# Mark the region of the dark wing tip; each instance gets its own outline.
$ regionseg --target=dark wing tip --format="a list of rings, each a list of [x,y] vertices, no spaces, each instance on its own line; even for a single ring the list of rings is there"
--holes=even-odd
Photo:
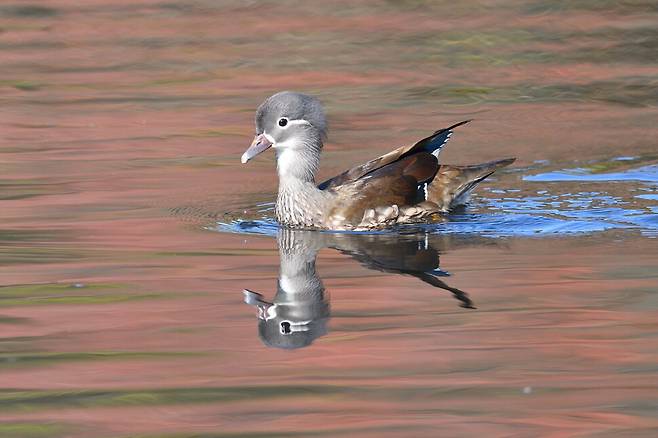
[[[472,120],[466,120],[436,131],[431,135],[417,142],[411,151],[420,149],[432,153],[436,156],[438,156],[441,150],[447,142],[452,134],[454,128],[455,128],[470,122]]]
[[[473,120],[471,119],[467,119],[469,120],[465,120],[452,125],[452,126],[435,131],[433,135],[436,135],[444,132],[449,131],[453,129],[471,122]]]
[[[503,159],[497,161],[496,164],[496,168],[500,168],[505,167],[515,162],[517,158],[515,157],[511,157]]]

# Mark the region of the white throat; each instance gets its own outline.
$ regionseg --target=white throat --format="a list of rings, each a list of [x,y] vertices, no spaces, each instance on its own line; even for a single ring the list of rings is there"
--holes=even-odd
[[[277,149],[277,171],[280,179],[284,179],[289,176],[293,175],[294,173],[295,166],[299,166],[299,159],[295,151],[286,145],[282,146],[275,146]]]
[[[293,137],[281,142],[273,143],[273,148],[276,154],[278,175],[281,183],[289,179],[298,179],[305,182],[314,182],[316,173],[319,167],[321,144],[311,138],[307,138]]]

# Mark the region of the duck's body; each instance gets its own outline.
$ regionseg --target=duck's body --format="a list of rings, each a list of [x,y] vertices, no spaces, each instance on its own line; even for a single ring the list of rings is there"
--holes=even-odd
[[[292,92],[281,92],[267,99],[259,108],[256,119],[257,136],[242,158],[243,163],[270,147],[276,150],[279,187],[275,211],[280,224],[292,227],[343,230],[360,230],[382,228],[397,224],[421,222],[436,214],[445,213],[464,202],[472,189],[497,169],[513,163],[512,158],[471,166],[439,165],[437,156],[455,128],[468,122],[462,122],[441,130],[409,146],[404,146],[316,185],[315,176],[319,163],[319,156],[326,133],[326,123],[319,101],[309,96]]]

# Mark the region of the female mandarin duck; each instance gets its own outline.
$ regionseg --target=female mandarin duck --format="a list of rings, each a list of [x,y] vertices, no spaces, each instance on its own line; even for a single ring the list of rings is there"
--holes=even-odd
[[[322,105],[316,98],[296,92],[282,91],[268,98],[261,104],[256,113],[256,137],[240,159],[244,163],[271,147],[275,150],[279,180],[279,187],[275,210],[278,221],[283,225],[291,227],[339,230],[364,230],[382,228],[397,224],[421,222],[436,214],[445,213],[464,202],[472,189],[496,170],[512,163],[515,159],[511,158],[470,166],[443,165],[438,163],[438,155],[454,129],[467,121],[440,130],[410,146],[403,146],[380,157],[346,171],[316,186],[315,176],[318,169],[323,142],[327,135],[327,125]]]

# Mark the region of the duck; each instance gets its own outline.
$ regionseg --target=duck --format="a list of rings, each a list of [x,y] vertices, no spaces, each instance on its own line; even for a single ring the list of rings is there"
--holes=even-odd
[[[497,170],[513,163],[516,158],[507,158],[474,165],[451,165],[439,163],[439,154],[452,135],[453,130],[471,121],[466,120],[438,130],[412,144],[403,146],[365,163],[351,168],[319,184],[315,183],[323,147],[327,139],[328,127],[323,106],[317,97],[294,91],[281,91],[265,99],[257,109],[255,117],[256,134],[251,144],[241,157],[242,165],[269,149],[274,149],[279,183],[275,207],[275,215],[280,225],[292,228],[349,231],[377,230],[397,225],[426,222],[446,214],[465,203],[474,188]]]

